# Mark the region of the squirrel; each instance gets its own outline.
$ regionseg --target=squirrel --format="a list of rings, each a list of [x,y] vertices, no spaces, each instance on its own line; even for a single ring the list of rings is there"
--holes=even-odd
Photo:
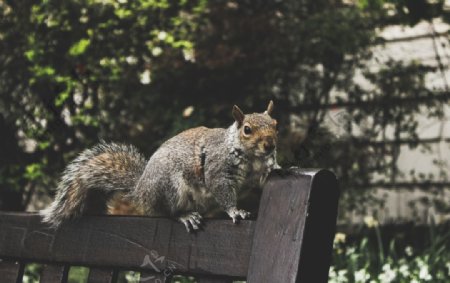
[[[237,198],[247,190],[262,186],[271,170],[280,168],[276,161],[277,121],[271,117],[274,105],[271,100],[266,110],[262,113],[244,114],[238,106],[234,105],[232,112],[235,122],[227,128],[213,128],[199,127],[186,130],[164,142],[154,153],[147,162],[134,146],[102,142],[90,149],[84,151],[67,166],[58,185],[55,199],[49,207],[41,211],[43,221],[56,228],[65,221],[86,214],[101,214],[106,212],[108,200],[116,193],[121,192],[127,200],[142,210],[145,216],[168,216],[176,218],[185,225],[188,232],[200,229],[202,222],[202,214],[206,213],[215,205],[227,213],[234,223],[249,217],[250,213],[237,207]]]

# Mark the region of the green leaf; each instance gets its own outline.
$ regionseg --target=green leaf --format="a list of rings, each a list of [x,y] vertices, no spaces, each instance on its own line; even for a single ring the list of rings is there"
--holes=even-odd
[[[67,90],[63,92],[58,95],[55,99],[55,106],[59,106],[58,107],[62,106],[65,101],[69,98],[69,90]]]
[[[36,53],[34,50],[29,50],[24,53],[26,57],[29,61],[33,61],[35,59]]]
[[[32,71],[34,72],[37,77],[52,76],[54,75],[56,71],[55,70],[53,67],[49,66],[39,66],[37,65],[32,67]]]
[[[118,9],[114,11],[114,12],[118,18],[123,19],[131,16],[132,15],[132,11],[124,9]]]
[[[69,54],[73,56],[78,56],[84,53],[89,46],[90,44],[90,39],[82,39],[73,45],[72,46],[69,51]]]
[[[43,176],[42,168],[42,164],[37,163],[33,163],[26,166],[25,171],[24,177],[29,180],[35,180]]]
[[[39,141],[38,146],[40,150],[44,150],[48,148],[49,146],[50,148],[50,142],[48,141],[42,141],[44,142],[40,142]]]

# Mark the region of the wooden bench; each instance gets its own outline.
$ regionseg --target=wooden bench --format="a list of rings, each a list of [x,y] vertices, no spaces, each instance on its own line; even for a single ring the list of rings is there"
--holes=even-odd
[[[327,282],[335,230],[339,192],[335,175],[327,170],[290,169],[273,171],[263,189],[257,221],[242,221],[236,225],[230,220],[207,220],[203,231],[188,235],[183,225],[172,220],[163,218],[116,216],[85,217],[74,223],[70,223],[55,231],[42,224],[38,214],[0,212],[0,283],[22,282],[25,264],[33,262],[44,263],[39,282],[66,282],[70,266],[89,266],[88,282],[116,282],[118,271],[129,270],[140,271],[142,282],[169,282],[174,275],[183,274],[196,277],[197,282],[231,282],[238,279],[257,283],[268,282]]]

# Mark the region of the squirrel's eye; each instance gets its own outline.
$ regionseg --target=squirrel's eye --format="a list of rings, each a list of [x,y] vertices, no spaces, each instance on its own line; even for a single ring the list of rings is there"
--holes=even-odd
[[[249,126],[245,126],[244,129],[244,134],[247,135],[251,134],[251,128]]]

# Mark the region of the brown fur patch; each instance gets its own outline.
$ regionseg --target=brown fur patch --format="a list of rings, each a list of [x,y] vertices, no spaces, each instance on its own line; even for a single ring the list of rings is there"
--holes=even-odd
[[[96,156],[89,161],[93,165],[95,165],[100,166],[98,165],[106,166],[110,168],[114,166],[115,165],[114,158],[113,154],[109,153],[103,153]]]
[[[184,131],[179,134],[184,137],[188,140],[196,139],[202,136],[204,132],[208,130],[208,128],[204,127],[198,127],[190,129]]]
[[[101,174],[109,173],[118,176],[126,175],[130,169],[134,164],[133,160],[131,160],[129,156],[125,154],[123,155],[120,153],[114,153],[106,152],[108,153],[103,153],[96,156],[88,161],[87,162],[87,168],[95,168],[94,172],[104,172]]]
[[[190,140],[195,142],[194,147],[194,152],[193,161],[194,159],[193,170],[194,174],[199,178],[203,178],[204,170],[202,162],[202,156],[203,152],[202,151],[204,144],[204,138],[205,132],[209,130],[208,128],[204,127],[198,127],[190,129],[189,129],[179,134],[184,137],[186,140]]]
[[[194,165],[194,174],[199,178],[201,178],[203,174],[203,168],[200,163],[196,161]]]
[[[123,194],[117,193],[108,203],[108,214],[115,215],[142,215],[144,214],[142,210],[142,209],[133,204],[133,202],[125,198]]]
[[[203,178],[204,173],[203,154],[204,156],[203,150],[204,144],[204,140],[203,136],[199,138],[201,139],[195,139],[194,150],[194,174],[199,178]]]
[[[81,200],[81,197],[80,197],[82,188],[80,182],[78,178],[75,178],[72,182],[67,188],[67,203],[69,207],[70,208],[65,211],[70,211],[75,210]]]

